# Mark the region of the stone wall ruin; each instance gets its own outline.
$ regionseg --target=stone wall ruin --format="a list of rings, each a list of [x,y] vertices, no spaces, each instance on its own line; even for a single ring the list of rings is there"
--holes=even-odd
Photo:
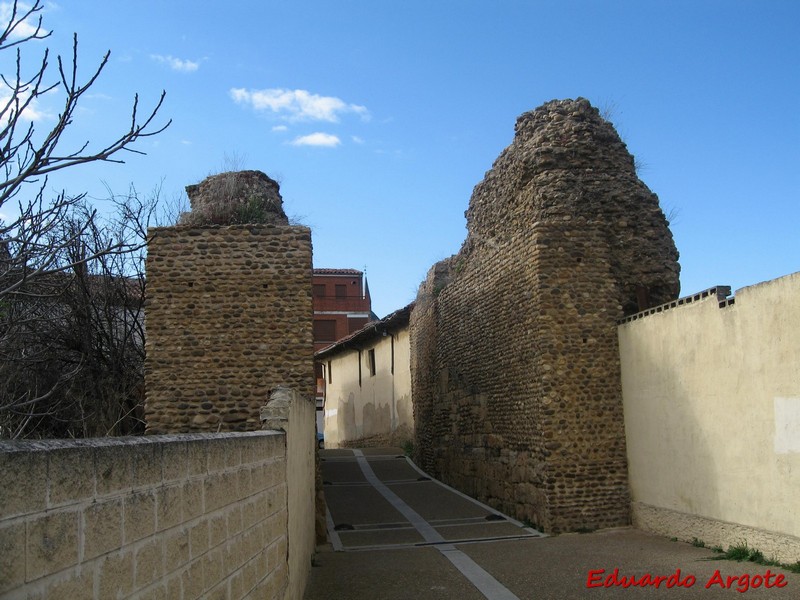
[[[657,197],[637,178],[632,157],[612,126],[584,99],[549,102],[517,119],[514,139],[475,189],[466,212],[468,236],[458,254],[434,266],[422,284],[411,320],[411,357],[418,459],[424,469],[460,490],[552,533],[629,524],[629,501],[616,320],[641,309],[675,299],[679,291],[678,254]]]
[[[259,170],[226,172],[208,177],[198,184],[186,186],[186,190],[190,203],[191,211],[181,215],[180,225],[221,225],[263,223],[263,224],[288,225],[289,221],[284,211],[278,183]]]
[[[259,413],[271,389],[280,386],[293,388],[306,398],[312,398],[316,387],[313,370],[312,248],[309,228],[288,225],[276,183],[261,172],[249,171],[210,177],[197,186],[187,188],[195,215],[182,218],[185,225],[150,229],[147,263],[146,348],[146,390],[145,413],[147,434],[205,431],[252,431],[260,428]],[[244,215],[259,222],[240,223]],[[229,195],[231,181],[238,196]]]

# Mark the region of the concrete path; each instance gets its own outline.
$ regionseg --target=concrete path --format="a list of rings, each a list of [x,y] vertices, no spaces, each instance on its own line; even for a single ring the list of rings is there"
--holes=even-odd
[[[716,560],[713,552],[631,529],[609,530],[592,534],[548,537],[428,477],[402,455],[400,448],[375,448],[360,450],[321,450],[330,544],[318,549],[305,600],[395,600],[418,599],[498,600],[606,598],[735,598],[800,598],[800,575],[752,564]],[[648,573],[652,579],[664,578],[659,587],[603,585],[616,572],[616,582],[635,575],[637,582]]]

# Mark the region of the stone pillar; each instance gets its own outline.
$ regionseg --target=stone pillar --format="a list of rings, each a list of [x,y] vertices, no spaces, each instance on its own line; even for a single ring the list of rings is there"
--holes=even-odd
[[[150,229],[147,262],[146,342],[147,357],[145,367],[146,390],[145,413],[147,433],[259,430],[259,412],[273,387],[288,385],[307,398],[313,398],[315,387],[313,365],[312,250],[310,229],[286,224],[282,209],[267,193],[266,198],[247,204],[270,223],[225,225],[209,224],[202,218],[207,213],[217,219],[220,213],[209,209],[209,201],[198,202],[205,212],[198,221],[195,215],[189,225]],[[263,184],[271,194],[274,186],[259,177],[244,180]],[[239,187],[256,199],[260,198],[250,186]],[[196,187],[213,190],[217,188],[205,182]],[[224,198],[229,208],[241,205]]]
[[[288,528],[289,546],[288,550],[289,584],[285,598],[301,600],[315,548],[315,518],[317,510],[325,506],[315,506],[315,489],[317,468],[315,402],[287,387],[279,387],[272,391],[267,405],[261,409],[260,418],[264,429],[284,431],[286,435]]]

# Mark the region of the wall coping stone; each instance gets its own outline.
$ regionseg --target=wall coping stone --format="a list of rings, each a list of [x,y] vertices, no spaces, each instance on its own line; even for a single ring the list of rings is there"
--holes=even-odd
[[[625,324],[667,310],[702,300],[714,296],[719,304],[720,309],[735,304],[735,298],[729,298],[731,291],[731,286],[718,285],[694,294],[644,310],[619,320],[618,324]]]
[[[0,453],[48,451],[75,448],[98,448],[137,445],[180,443],[194,441],[228,439],[239,439],[253,437],[265,437],[282,434],[276,431],[261,430],[249,432],[193,433],[177,434],[164,434],[156,435],[77,439],[65,440],[57,439],[35,440],[0,440]]]
[[[292,388],[281,386],[271,389],[269,402],[260,409],[260,420],[265,431],[280,432],[286,431],[292,402],[298,398],[302,398],[298,392]]]

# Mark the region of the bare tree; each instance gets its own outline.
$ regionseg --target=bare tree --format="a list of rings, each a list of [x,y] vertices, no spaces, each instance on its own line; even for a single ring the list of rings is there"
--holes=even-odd
[[[121,163],[124,152],[143,153],[131,147],[139,140],[161,133],[171,121],[159,126],[154,122],[165,98],[163,91],[153,109],[141,113],[138,96],[134,96],[129,124],[113,139],[67,147],[65,132],[72,131],[73,117],[83,95],[93,86],[107,64],[111,52],[107,52],[91,76],[82,82],[78,77],[78,39],[73,37],[72,56],[65,60],[59,55],[52,66],[49,49],[44,49],[30,72],[23,52],[38,51],[34,42],[51,36],[42,26],[43,0],[35,0],[29,8],[14,0],[7,12],[8,22],[0,25],[0,53],[14,53],[14,68],[0,77],[0,211],[16,215],[0,225],[0,437],[66,437],[132,433],[141,428],[139,411],[142,393],[144,276],[142,263],[147,229],[158,195],[143,202],[133,189],[127,196],[113,198],[118,212],[112,219],[101,219],[82,194],[70,195],[63,191],[50,198],[46,195],[49,174],[91,162]],[[49,130],[38,131],[29,116],[42,96],[60,93],[64,105]]]
[[[0,301],[0,437],[81,437],[143,433],[142,411],[144,350],[144,326],[143,311],[146,285],[144,273],[144,243],[148,225],[157,207],[158,191],[143,201],[132,187],[126,196],[111,196],[117,210],[112,218],[92,218],[93,210],[86,202],[73,205],[69,213],[49,232],[55,241],[70,240],[53,258],[54,272],[29,281]],[[124,252],[102,252],[110,243],[122,243],[139,250]]]
[[[31,73],[24,74],[22,52],[31,41],[47,39],[51,33],[43,29],[41,12],[43,8],[41,0],[36,0],[31,8],[24,9],[14,0],[8,22],[0,33],[0,52],[16,52],[15,73],[0,76],[0,166],[4,176],[0,184],[0,209],[12,202],[16,202],[17,216],[9,223],[0,222],[0,275],[4,283],[0,287],[0,298],[14,291],[31,279],[51,272],[72,268],[73,264],[54,265],[55,257],[75,240],[84,228],[78,228],[71,238],[55,240],[51,234],[55,226],[83,199],[83,195],[68,196],[64,191],[51,200],[45,197],[48,174],[90,162],[124,163],[120,157],[123,152],[143,153],[131,147],[136,141],[162,132],[172,121],[158,127],[154,122],[166,96],[163,91],[153,109],[141,116],[138,95],[134,96],[129,127],[115,139],[98,146],[87,141],[75,149],[63,149],[62,137],[73,122],[73,116],[81,98],[95,83],[108,62],[110,51],[106,53],[91,77],[82,83],[78,79],[78,35],[73,36],[72,58],[65,62],[60,55],[56,57],[56,74],[52,75],[49,50],[45,49],[37,68]],[[60,92],[63,96],[63,108],[49,131],[37,132],[27,115],[38,99],[51,92]],[[97,250],[99,254],[129,250],[119,240],[109,240],[108,246]],[[97,214],[91,210],[84,225],[87,229]]]

